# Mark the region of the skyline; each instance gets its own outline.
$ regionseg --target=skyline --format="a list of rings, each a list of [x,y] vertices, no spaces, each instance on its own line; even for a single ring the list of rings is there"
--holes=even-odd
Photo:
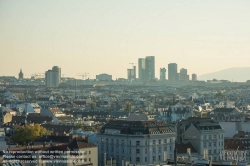
[[[149,1],[118,2],[114,1],[59,1],[43,1],[37,2],[23,0],[25,1],[0,1],[0,59],[1,63],[0,76],[17,76],[21,68],[26,79],[35,73],[44,73],[53,66],[60,66],[65,77],[74,77],[79,78],[76,73],[89,73],[92,80],[98,74],[105,73],[113,75],[113,78],[127,77],[127,69],[131,68],[131,63],[136,63],[138,69],[138,58],[149,56],[155,56],[155,77],[160,78],[160,68],[167,68],[169,63],[178,63],[178,73],[181,68],[187,68],[189,76],[196,72],[197,76],[235,67],[250,67],[248,60],[250,48],[250,12],[248,8],[250,1],[211,1],[207,2],[193,1],[187,2],[183,1],[175,2],[159,1],[155,2]]]

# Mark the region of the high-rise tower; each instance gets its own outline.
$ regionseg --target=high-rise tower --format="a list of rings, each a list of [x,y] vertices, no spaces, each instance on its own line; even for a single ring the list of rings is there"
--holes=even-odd
[[[168,64],[168,80],[171,81],[177,81],[178,80],[177,65],[176,63],[172,63]]]
[[[166,69],[164,68],[160,68],[160,79],[161,81],[165,81],[166,79]]]
[[[155,78],[155,57],[153,56],[147,56],[145,60],[146,60],[146,80],[150,80]]]
[[[138,61],[138,78],[141,80],[145,80],[146,69],[145,58],[139,58]]]

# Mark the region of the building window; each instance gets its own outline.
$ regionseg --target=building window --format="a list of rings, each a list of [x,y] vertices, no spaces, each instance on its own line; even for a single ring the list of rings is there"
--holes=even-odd
[[[111,143],[113,144],[113,139],[111,139]]]
[[[159,161],[161,161],[161,156],[159,154]]]
[[[214,156],[213,161],[216,161],[218,159],[215,157]]]
[[[206,147],[206,143],[204,143],[203,146]]]
[[[159,144],[161,144],[161,140],[159,140]]]
[[[147,147],[145,150],[145,154],[147,154]]]
[[[89,162],[91,162],[91,158],[89,158]]]
[[[207,138],[206,134],[205,136],[204,134],[204,140],[208,139]]]
[[[140,157],[136,157],[136,162],[140,162]]]
[[[153,144],[155,144],[155,140],[153,140]]]
[[[155,148],[153,148],[153,153],[155,153]]]
[[[136,149],[136,153],[139,154],[140,153],[140,149]]]
[[[122,145],[124,145],[124,140],[122,140]]]
[[[216,149],[214,149],[214,154],[216,154]]]
[[[119,144],[119,140],[117,138],[116,143]]]
[[[106,140],[106,143],[108,143],[108,137]]]
[[[211,154],[211,150],[210,151],[209,149],[208,154]]]
[[[211,139],[211,135],[209,135],[209,141]]]
[[[164,139],[164,143],[167,143],[167,141],[168,140]]]
[[[155,161],[155,156],[153,156],[153,161]]]
[[[136,141],[136,145],[140,145],[140,141]]]
[[[216,139],[216,135],[212,136],[215,138],[213,139]]]
[[[210,141],[208,146],[211,147],[211,144]]]
[[[170,146],[170,152],[172,150],[172,146]]]
[[[147,162],[147,157],[145,157],[145,162]]]
[[[172,143],[172,139],[170,139],[170,143]]]
[[[215,143],[214,141],[213,146],[216,146],[216,142]]]
[[[164,147],[164,151],[167,151],[167,147]]]
[[[145,145],[147,145],[147,141],[145,141]]]
[[[104,139],[102,137],[101,142],[104,142]]]
[[[91,154],[91,151],[89,151],[89,154]]]
[[[131,146],[131,142],[130,140],[130,144]]]

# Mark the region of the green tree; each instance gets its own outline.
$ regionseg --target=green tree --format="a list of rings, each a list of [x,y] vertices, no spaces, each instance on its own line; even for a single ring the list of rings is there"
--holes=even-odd
[[[26,146],[31,143],[34,142],[35,139],[43,135],[50,134],[51,132],[52,131],[48,131],[44,128],[38,124],[34,124],[36,125],[30,125],[22,126],[15,130],[12,136],[12,140],[19,145]]]
[[[217,97],[224,97],[226,95],[221,92],[218,92],[214,95]]]
[[[126,108],[124,109],[128,112],[131,112],[132,110],[132,104],[128,102],[126,104]]]
[[[96,102],[92,102],[90,105],[91,109],[93,110],[96,106]]]
[[[80,129],[84,130],[84,126],[82,124],[78,123],[77,125],[76,123],[76,129]]]

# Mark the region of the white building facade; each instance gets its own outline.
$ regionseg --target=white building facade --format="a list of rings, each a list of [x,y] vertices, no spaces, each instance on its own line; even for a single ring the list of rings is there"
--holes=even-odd
[[[166,124],[162,122],[150,121],[132,121],[116,120],[112,120],[103,126],[98,135],[98,147],[99,165],[105,165],[104,162],[110,158],[115,159],[118,163],[118,165],[122,165],[122,161],[127,162],[131,164],[143,164],[145,165],[166,161],[167,159],[174,158],[175,138],[175,134]],[[103,158],[106,152],[106,160]]]

